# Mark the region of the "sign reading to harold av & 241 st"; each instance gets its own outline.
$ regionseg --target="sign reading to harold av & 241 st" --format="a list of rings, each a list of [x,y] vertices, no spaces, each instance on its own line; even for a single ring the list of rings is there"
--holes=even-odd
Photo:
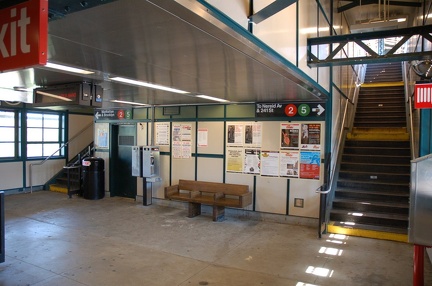
[[[256,103],[256,117],[289,117],[293,119],[301,117],[319,117],[324,118],[325,114],[325,103],[313,103],[309,102],[307,103]]]

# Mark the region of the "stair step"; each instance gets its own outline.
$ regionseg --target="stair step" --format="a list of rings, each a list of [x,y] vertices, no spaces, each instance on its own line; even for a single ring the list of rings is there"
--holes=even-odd
[[[408,215],[387,213],[367,212],[355,212],[344,210],[331,209],[330,213],[330,220],[334,221],[338,221],[348,223],[356,223],[374,225],[380,226],[391,227],[408,228]]]
[[[408,240],[407,236],[408,230],[406,227],[400,227],[396,226],[392,227],[386,226],[381,226],[366,224],[362,224],[356,223],[355,225],[345,224],[342,222],[333,221],[329,223],[329,232],[334,233],[346,234],[348,235],[366,237],[380,239],[384,239],[405,242],[409,241]]]
[[[388,199],[388,196],[392,196],[400,198],[409,198],[409,182],[382,182],[374,180],[372,181],[355,180],[345,179],[339,179],[337,183],[338,189],[337,187],[336,193],[343,196],[351,196],[356,197],[357,195],[362,198],[366,195],[382,196]]]
[[[342,162],[340,170],[343,172],[360,172],[377,173],[378,175],[382,173],[395,174],[401,174],[406,175],[410,173],[411,168],[410,164],[394,164],[370,162],[369,163],[355,162]]]
[[[410,179],[410,173],[401,173],[395,172],[391,173],[387,172],[386,173],[382,172],[374,172],[358,171],[350,170],[344,171],[346,170],[339,170],[339,178],[342,179],[359,181],[368,182],[380,182],[385,183],[390,182],[405,183],[409,183]]]
[[[366,154],[352,154],[345,152],[342,156],[342,164],[347,162],[366,163],[373,163],[377,164],[381,163],[396,164],[403,164],[408,163],[409,165],[411,157],[409,155],[407,156],[399,156],[387,155],[383,155],[379,152],[378,151],[375,155],[364,153]]]
[[[409,204],[408,200],[405,202],[398,202],[386,201],[378,200],[356,199],[338,198],[334,198],[334,202],[338,203],[342,203],[351,204],[362,206],[369,206],[371,205],[376,206],[389,207],[401,209],[408,211],[409,209]]]

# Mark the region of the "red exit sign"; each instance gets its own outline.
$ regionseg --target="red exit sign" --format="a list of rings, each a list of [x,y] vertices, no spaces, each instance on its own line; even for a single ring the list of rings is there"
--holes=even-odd
[[[48,0],[27,0],[15,5],[0,10],[0,71],[16,70],[37,65],[45,65],[47,61],[47,45],[48,23]]]
[[[416,84],[415,87],[414,104],[415,108],[419,109],[424,108],[432,108],[432,84]]]

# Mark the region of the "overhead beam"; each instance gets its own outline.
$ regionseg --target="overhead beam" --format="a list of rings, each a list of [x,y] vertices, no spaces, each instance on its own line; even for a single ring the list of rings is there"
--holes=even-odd
[[[432,59],[432,50],[425,50],[409,53],[400,53],[396,54],[396,51],[412,37],[419,37],[425,41],[429,41],[432,45],[432,24],[425,26],[419,26],[407,28],[372,32],[351,34],[313,38],[307,38],[307,49],[308,53],[307,64],[311,67],[332,66],[351,65],[356,64],[386,62],[394,62],[412,60],[421,60]],[[384,54],[380,54],[363,41],[376,40],[396,37],[401,38],[396,42],[394,42],[392,47]],[[340,57],[342,49],[349,43],[355,44],[364,51],[364,55],[347,58]],[[329,50],[328,54],[320,57],[319,50]]]
[[[281,11],[293,4],[297,2],[297,0],[276,0],[267,6],[256,13],[249,17],[249,20],[254,23],[257,24],[263,21]]]
[[[351,3],[338,7],[337,11],[340,13],[348,10],[361,5],[379,4],[379,0],[352,0]],[[390,5],[395,6],[416,7],[421,7],[423,3],[419,2],[398,1],[391,1],[393,0],[386,2]]]

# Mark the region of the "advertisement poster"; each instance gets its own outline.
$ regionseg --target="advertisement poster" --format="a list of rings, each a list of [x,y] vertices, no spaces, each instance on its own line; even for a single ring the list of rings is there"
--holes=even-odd
[[[277,151],[262,151],[261,154],[261,175],[264,176],[275,176],[275,177],[279,176],[279,152]]]
[[[227,148],[226,154],[227,168],[226,167],[227,172],[242,172],[243,170],[243,157],[244,150],[241,148]]]
[[[158,122],[155,127],[156,135],[156,142],[155,142],[157,146],[168,146],[169,144],[170,128],[170,124],[168,123],[163,122],[163,123]]]
[[[260,164],[261,166],[260,157],[260,150],[252,149],[245,149],[244,154],[244,165],[243,172],[249,174],[260,174]]]
[[[192,148],[192,124],[175,124],[172,128],[172,157],[175,159],[184,159],[191,158]]]
[[[297,151],[282,151],[280,154],[280,176],[283,177],[287,177],[298,178],[299,176],[299,152]]]
[[[300,154],[300,178],[305,179],[319,179],[320,175],[320,152],[306,151],[302,151]]]
[[[227,146],[243,146],[243,141],[244,134],[243,130],[244,126],[243,123],[228,123],[227,126]]]
[[[262,138],[262,124],[260,123],[245,123],[244,129],[245,131],[244,140],[244,145],[248,146],[259,147],[261,146]]]
[[[280,147],[284,149],[298,149],[299,147],[299,140],[300,124],[282,123],[281,124],[281,136],[280,141],[281,143]]]
[[[321,132],[321,124],[319,123],[315,123],[311,124],[302,124],[301,129],[301,148],[303,149],[316,150],[320,150],[321,148],[320,142]]]
[[[108,148],[108,130],[103,128],[98,128],[97,131],[98,136],[97,137],[97,148]]]
[[[179,141],[173,141],[172,146],[172,155],[173,159],[181,159],[182,157],[182,143]]]

